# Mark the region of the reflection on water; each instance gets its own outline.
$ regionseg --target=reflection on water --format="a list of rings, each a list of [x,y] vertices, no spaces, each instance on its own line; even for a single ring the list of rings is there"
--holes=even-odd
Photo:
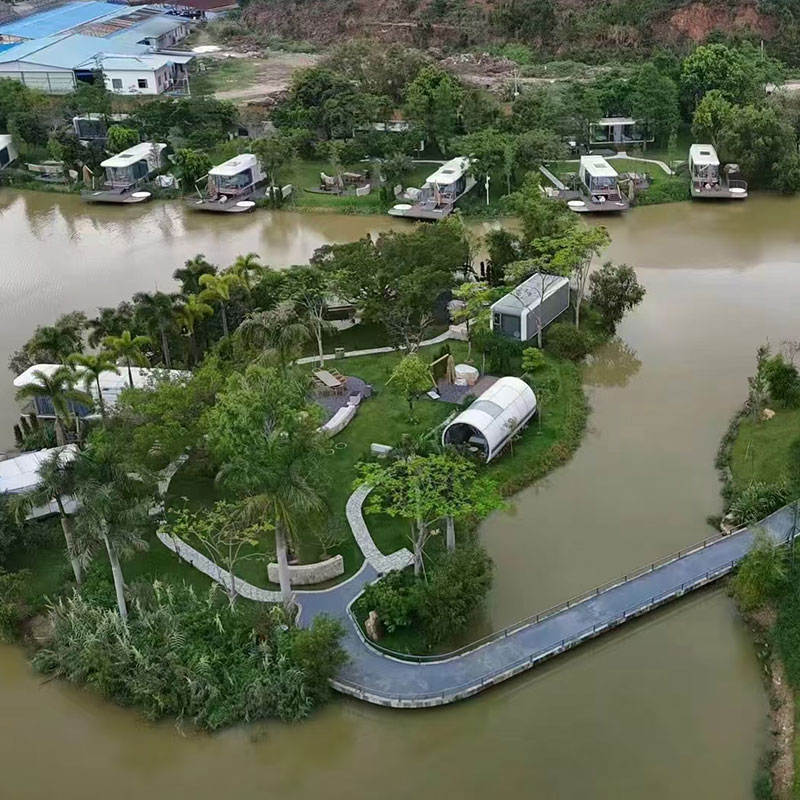
[[[179,737],[170,725],[148,726],[127,713],[56,682],[40,686],[15,649],[0,650],[0,724],[13,731],[0,750],[5,790],[11,798],[175,797],[217,798],[222,794],[349,798],[377,790],[386,798],[481,797],[491,794],[602,800],[750,797],[750,781],[764,740],[766,703],[751,642],[722,589],[693,597],[479,698],[433,712],[394,712],[340,700],[303,726],[256,726],[211,737]],[[620,219],[606,220],[614,241],[606,257],[635,265],[648,295],[584,371],[592,412],[585,442],[571,462],[516,498],[514,512],[494,514],[480,529],[497,569],[484,623],[495,629],[708,535],[703,519],[720,506],[713,456],[729,417],[741,403],[758,343],[800,338],[797,299],[800,295],[800,201],[769,197],[728,205],[683,204],[637,210]],[[389,219],[263,212],[251,215],[187,215],[178,205],[155,204],[129,209],[82,206],[77,198],[65,198],[0,191],[0,326],[3,357],[28,338],[35,326],[71,309],[113,304],[139,290],[169,287],[174,267],[199,251],[220,265],[249,250],[278,266],[305,261],[318,245],[385,231]],[[15,414],[9,379],[0,382],[0,444]],[[92,753],[92,782],[85,781],[87,754]],[[37,768],[40,753],[48,753],[48,770]]]
[[[625,387],[641,367],[641,362],[638,358],[635,350],[620,338],[615,337],[598,349],[589,358],[583,370],[583,377],[584,383],[590,386],[605,387]]]

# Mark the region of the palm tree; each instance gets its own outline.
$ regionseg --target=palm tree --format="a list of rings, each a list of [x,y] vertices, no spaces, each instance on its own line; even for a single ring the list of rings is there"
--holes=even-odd
[[[81,585],[83,577],[81,561],[75,545],[73,521],[64,508],[66,500],[74,494],[76,486],[73,465],[69,450],[62,448],[43,458],[37,471],[39,482],[33,490],[22,494],[12,495],[12,506],[18,524],[22,524],[34,508],[55,502],[57,506],[68,555],[77,584]]]
[[[31,352],[45,354],[54,360],[65,364],[69,355],[79,349],[81,345],[80,338],[75,336],[73,331],[56,326],[42,326],[37,329],[28,346]]]
[[[203,253],[197,255],[192,259],[187,260],[184,267],[178,269],[173,272],[173,278],[181,283],[181,290],[184,295],[199,294],[201,287],[199,280],[203,274],[217,274],[217,267],[211,264],[205,260],[205,257]]]
[[[297,317],[292,301],[283,301],[270,311],[255,312],[248,315],[240,325],[238,330],[246,340],[276,354],[279,364],[284,371],[302,345],[312,337],[311,329]]]
[[[124,330],[131,328],[133,320],[133,311],[130,303],[124,301],[116,308],[106,307],[98,308],[98,316],[89,321],[90,332],[88,338],[89,347],[98,348],[106,336],[120,336]]]
[[[200,276],[199,282],[203,289],[199,296],[201,300],[219,304],[220,307],[224,338],[229,335],[226,305],[230,300],[231,290],[243,284],[241,280],[235,273],[227,272],[220,275],[205,274]]]
[[[147,365],[147,357],[141,352],[144,346],[151,344],[150,338],[145,336],[132,336],[129,330],[124,330],[120,336],[110,336],[105,338],[103,343],[111,352],[114,358],[123,358],[127,367],[130,388],[134,386],[132,375],[132,361],[141,367]]]
[[[230,272],[237,276],[246,290],[250,292],[253,285],[253,275],[260,277],[265,272],[265,267],[259,263],[261,257],[253,251],[244,255],[237,256],[230,268]]]
[[[97,393],[97,400],[102,418],[106,417],[106,410],[101,388],[100,377],[103,372],[109,372],[118,373],[118,369],[110,353],[102,352],[97,355],[74,353],[67,359],[71,365],[81,367],[83,371],[81,375],[86,391],[89,392],[89,388],[94,382]]]
[[[56,438],[58,446],[66,445],[66,429],[70,424],[72,413],[70,409],[70,403],[80,403],[91,408],[93,400],[90,394],[75,388],[77,376],[71,368],[66,366],[59,366],[50,374],[40,370],[34,370],[32,374],[32,381],[18,390],[15,397],[19,401],[34,398],[48,398],[51,402],[54,410]]]
[[[119,613],[124,620],[127,616],[127,607],[124,591],[125,585],[121,560],[149,547],[143,533],[150,520],[150,511],[155,493],[154,481],[138,467],[134,476],[116,455],[102,440],[80,455],[75,465],[76,479],[76,495],[79,505],[75,527],[76,545],[85,559],[91,558],[99,548],[105,550],[110,563]]]
[[[146,327],[152,332],[157,331],[160,339],[163,358],[166,367],[171,369],[171,355],[167,333],[174,322],[175,295],[171,295],[157,291],[153,293],[140,292],[133,295],[133,300],[136,305],[136,315],[141,318]]]
[[[200,357],[196,334],[196,324],[206,317],[213,314],[213,308],[198,295],[194,294],[187,295],[185,304],[179,307],[176,311],[176,319],[180,326],[185,329],[191,338],[193,354],[195,363],[199,363]]]

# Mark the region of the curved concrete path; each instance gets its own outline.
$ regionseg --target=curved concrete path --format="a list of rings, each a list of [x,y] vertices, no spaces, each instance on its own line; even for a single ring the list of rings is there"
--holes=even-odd
[[[762,527],[776,543],[785,543],[795,535],[795,519],[790,505],[776,512],[758,525],[726,536],[718,536],[676,554],[497,633],[457,653],[412,662],[384,653],[365,640],[350,614],[350,606],[367,584],[378,579],[384,571],[406,565],[410,554],[406,549],[385,557],[374,544],[363,518],[362,506],[370,488],[362,487],[349,498],[346,515],[366,559],[360,570],[348,580],[329,589],[297,592],[298,624],[307,625],[320,613],[340,619],[346,632],[342,643],[350,659],[332,683],[338,691],[376,704],[401,708],[438,706],[466,698],[526,670],[551,657],[729,573],[750,549],[757,527]],[[275,603],[276,594],[237,580],[237,591],[252,599]],[[183,557],[191,555],[193,564],[221,583],[228,579],[212,564],[210,569],[180,546],[176,551]],[[197,556],[202,555],[180,542]]]

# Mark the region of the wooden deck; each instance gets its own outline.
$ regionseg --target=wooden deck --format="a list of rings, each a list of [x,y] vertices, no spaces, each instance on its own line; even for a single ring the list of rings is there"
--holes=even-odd
[[[82,199],[86,202],[93,203],[116,204],[132,204],[146,202],[153,198],[151,192],[140,191],[133,188],[125,189],[111,189],[87,190],[81,193]]]

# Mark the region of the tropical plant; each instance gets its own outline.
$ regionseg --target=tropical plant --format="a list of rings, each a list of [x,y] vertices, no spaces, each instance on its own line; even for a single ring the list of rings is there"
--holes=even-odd
[[[76,484],[72,453],[67,449],[61,448],[42,459],[37,471],[38,483],[32,491],[14,495],[12,499],[13,510],[18,525],[22,525],[34,509],[41,506],[48,507],[54,502],[57,508],[66,545],[66,552],[72,568],[76,584],[81,585],[83,577],[83,570],[79,551],[76,547],[73,520],[66,510],[66,505],[76,490]]]
[[[729,514],[734,523],[741,525],[750,525],[760,521],[789,502],[790,494],[788,486],[784,483],[772,484],[758,481],[754,481],[736,493],[729,507]]]
[[[311,336],[309,328],[296,314],[294,303],[290,301],[283,301],[269,311],[254,312],[248,315],[239,326],[237,330],[246,341],[262,348],[265,353],[274,353],[282,370],[285,371],[298,353],[300,348]]]
[[[105,372],[119,373],[111,354],[105,352],[101,352],[95,355],[76,353],[72,354],[67,361],[74,367],[81,367],[80,377],[83,381],[85,388],[88,394],[93,383],[97,393],[97,401],[102,417],[106,417],[106,408],[101,389],[100,376]]]
[[[140,292],[133,295],[136,316],[153,336],[159,338],[165,365],[168,369],[171,368],[171,353],[169,343],[168,333],[174,324],[175,319],[174,315],[176,296],[157,291],[152,293],[146,292]]]
[[[123,359],[127,369],[130,388],[134,386],[132,371],[132,363],[142,366],[146,366],[148,362],[146,357],[141,350],[152,342],[148,336],[133,336],[129,330],[124,330],[120,336],[110,336],[105,338],[103,344],[107,347],[114,358]]]
[[[26,594],[32,576],[29,570],[23,570],[15,572],[7,572],[0,567],[0,642],[12,642],[17,632],[17,627],[26,615]]]
[[[199,282],[202,289],[199,300],[219,304],[224,338],[229,335],[228,323],[226,306],[230,301],[232,290],[242,285],[239,277],[234,272],[226,272],[219,275],[211,274],[200,275]]]
[[[280,374],[274,369],[251,365],[244,374],[234,374],[214,407],[207,414],[209,450],[221,466],[218,479],[222,486],[240,501],[238,516],[246,526],[268,523],[274,528],[275,545],[283,603],[287,608],[293,604],[287,556],[289,543],[297,539],[301,522],[311,513],[320,511],[324,506],[320,488],[323,481],[324,440],[318,431],[319,413],[306,402],[306,383],[288,374]]]
[[[252,290],[254,278],[258,278],[264,273],[265,267],[259,263],[260,257],[253,252],[237,256],[228,270],[239,278],[244,288],[249,292]]]
[[[156,494],[155,481],[140,466],[134,475],[118,453],[101,436],[94,436],[90,447],[79,455],[75,462],[76,494],[79,507],[75,519],[76,546],[84,561],[88,561],[101,549],[105,551],[111,568],[118,610],[121,617],[126,618],[128,613],[125,595],[125,584],[121,560],[149,547],[144,534],[150,522],[150,513]]]
[[[324,355],[323,334],[336,330],[325,317],[327,306],[329,286],[329,276],[320,269],[308,266],[297,266],[289,270],[285,275],[283,286],[286,299],[295,304],[317,343],[319,362],[319,366],[324,366]]]
[[[78,379],[73,369],[66,366],[61,366],[49,374],[40,370],[34,370],[31,375],[31,382],[17,390],[16,397],[18,401],[33,398],[46,398],[52,403],[55,419],[56,440],[58,445],[63,445],[67,443],[66,430],[70,425],[72,417],[71,407],[73,403],[79,403],[88,407],[92,406],[93,402],[92,397],[86,392],[75,388]]]
[[[198,295],[190,293],[186,298],[186,302],[177,308],[175,315],[176,320],[189,336],[192,344],[192,351],[195,364],[200,361],[200,350],[197,338],[197,325],[205,318],[213,314],[213,308]]]
[[[218,268],[206,261],[204,254],[200,253],[193,258],[186,261],[184,267],[176,269],[173,273],[173,278],[181,283],[181,291],[183,295],[199,294],[201,287],[199,280],[202,275],[209,274],[216,274]]]

